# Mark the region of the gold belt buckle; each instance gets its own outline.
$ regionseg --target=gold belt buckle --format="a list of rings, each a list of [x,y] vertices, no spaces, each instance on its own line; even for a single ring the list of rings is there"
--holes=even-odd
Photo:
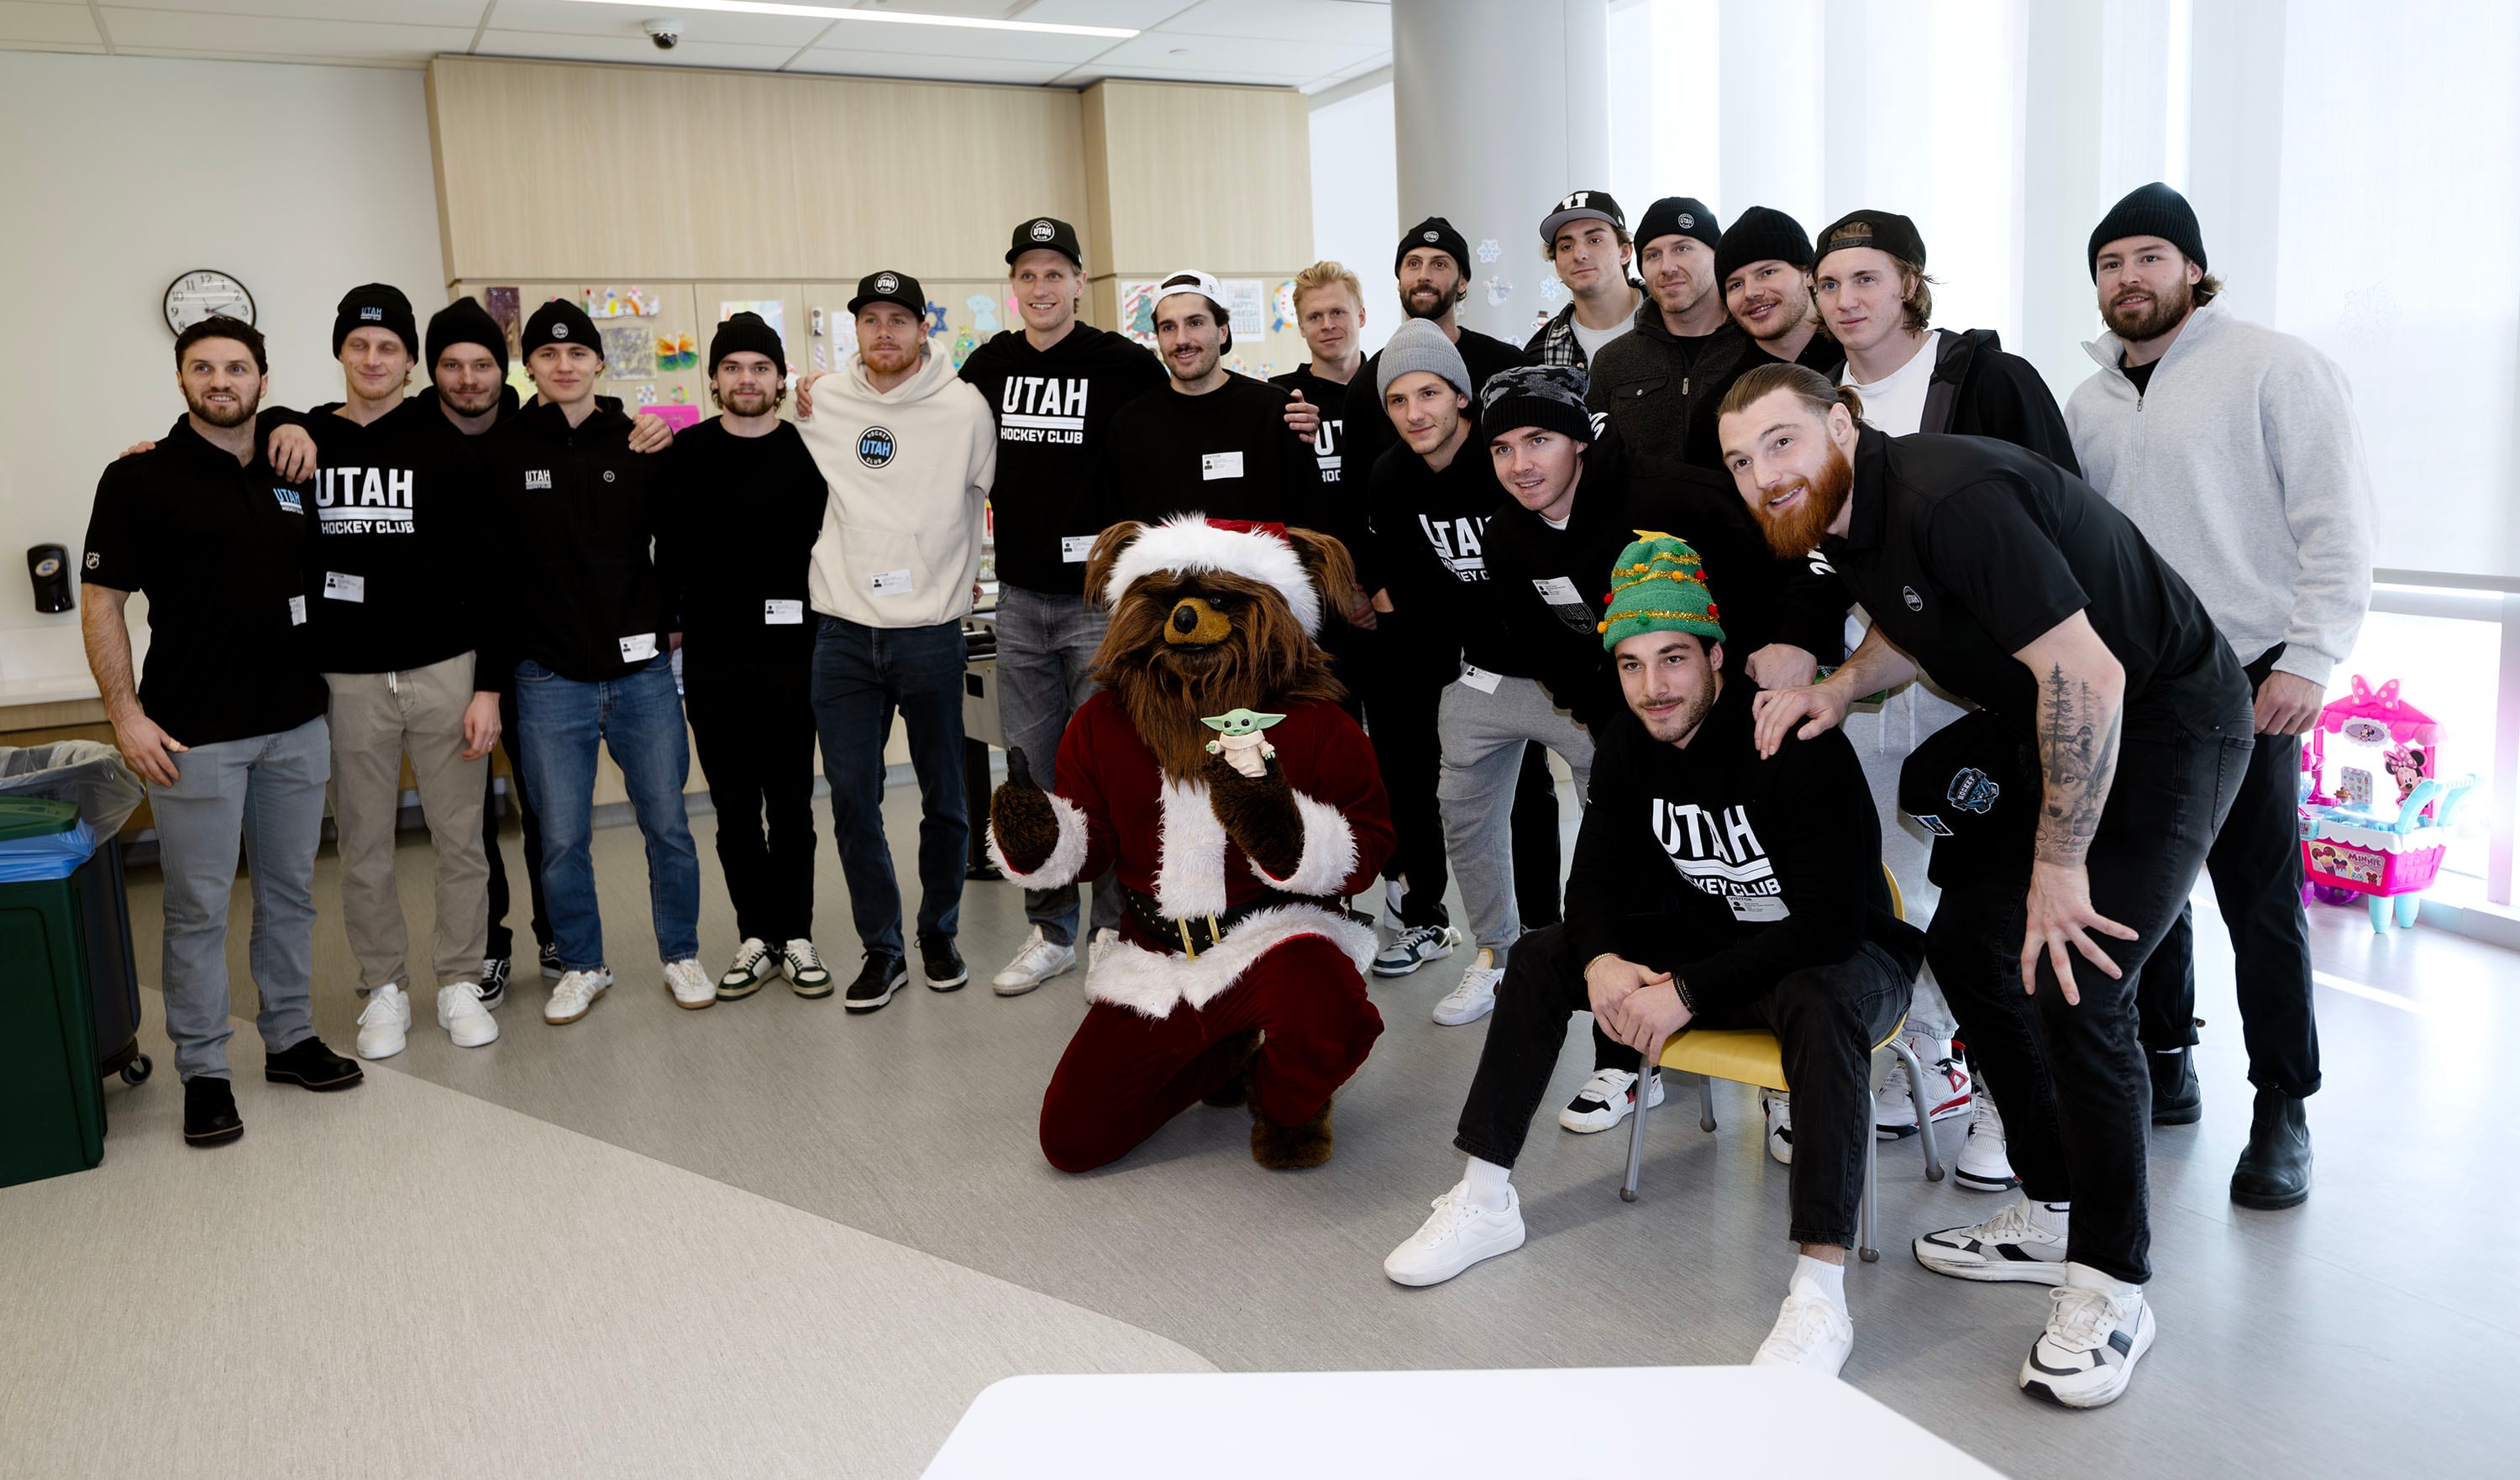
[[[1174,923],[1187,957],[1195,960],[1201,954],[1193,943],[1187,919],[1175,919]],[[1205,917],[1209,930],[1211,949],[1221,934],[1216,916],[1212,913]]]

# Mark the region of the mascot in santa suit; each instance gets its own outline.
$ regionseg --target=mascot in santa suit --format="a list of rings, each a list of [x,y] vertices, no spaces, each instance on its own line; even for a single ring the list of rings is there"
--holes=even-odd
[[[1127,906],[1119,936],[1088,972],[1089,1012],[1060,1060],[1044,1099],[1039,1135],[1049,1161],[1071,1173],[1115,1161],[1191,1104],[1249,1105],[1253,1159],[1271,1169],[1318,1166],[1331,1155],[1330,1097],[1362,1065],[1383,1025],[1365,989],[1374,933],[1343,910],[1343,898],[1374,885],[1393,841],[1386,801],[1367,737],[1335,701],[1342,694],[1316,640],[1325,610],[1351,600],[1354,568],[1337,540],[1310,531],[1183,515],[1151,527],[1126,521],[1102,532],[1088,561],[1087,598],[1112,609],[1092,676],[1104,687],[1074,713],[1058,749],[1053,789],[1042,790],[1019,750],[990,804],[989,854],[1008,876],[1031,888],[1052,888],[1113,872]],[[1262,745],[1219,737],[1265,724]]]

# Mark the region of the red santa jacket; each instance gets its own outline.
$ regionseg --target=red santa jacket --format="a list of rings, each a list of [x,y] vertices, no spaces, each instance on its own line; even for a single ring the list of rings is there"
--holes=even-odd
[[[1215,816],[1204,782],[1169,783],[1114,695],[1098,692],[1074,713],[1059,744],[1052,801],[1059,821],[1058,842],[1040,870],[1027,874],[1009,866],[992,832],[988,852],[1007,875],[1029,888],[1050,888],[1097,877],[1110,866],[1123,885],[1156,897],[1166,917],[1189,919],[1223,913],[1270,890],[1325,900],[1260,910],[1234,924],[1214,946],[1193,958],[1141,929],[1134,916],[1124,917],[1121,939],[1089,973],[1088,996],[1160,1019],[1185,1001],[1197,1009],[1229,988],[1270,948],[1304,935],[1327,937],[1365,971],[1375,948],[1372,929],[1341,914],[1336,902],[1372,884],[1394,844],[1387,803],[1370,743],[1357,724],[1333,703],[1298,702],[1266,735],[1295,797],[1305,834],[1295,871],[1283,879],[1267,875],[1232,841]]]

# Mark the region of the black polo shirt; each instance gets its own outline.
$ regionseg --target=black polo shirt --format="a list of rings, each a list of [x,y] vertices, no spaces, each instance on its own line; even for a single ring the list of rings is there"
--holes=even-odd
[[[2241,669],[2194,594],[2127,517],[2079,477],[2013,444],[1976,436],[1918,434],[1895,439],[1866,426],[1855,451],[1849,534],[1822,538],[1822,552],[1885,635],[1943,685],[2027,729],[2037,724],[2039,694],[2034,674],[2013,653],[2080,610],[2124,668],[2127,734],[2247,734],[2251,695]]]
[[[261,458],[245,465],[193,430],[188,419],[180,420],[153,450],[110,464],[100,481],[85,543],[82,582],[148,596],[151,640],[137,693],[143,710],[177,742],[196,746],[290,731],[325,713],[328,692],[313,663],[302,558],[313,500],[309,484],[282,480]]]

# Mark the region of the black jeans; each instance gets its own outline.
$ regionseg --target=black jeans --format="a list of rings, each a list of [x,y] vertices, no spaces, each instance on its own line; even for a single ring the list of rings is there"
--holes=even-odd
[[[742,936],[774,946],[811,936],[816,838],[812,811],[816,728],[810,694],[811,641],[802,638],[780,650],[685,649],[685,705],[716,816],[716,849]]]
[[[2298,737],[2260,734],[2231,807],[2205,862],[2233,948],[2237,1002],[2253,1085],[2303,1099],[2318,1091],[2321,1079],[2306,917],[2301,897],[2301,853],[2297,807],[2301,740]],[[2150,1052],[2168,1052],[2195,1043],[2192,905],[2182,910],[2147,964],[2138,996],[2140,1042]],[[2252,689],[2264,683],[2283,649],[2280,645],[2247,667]]]
[[[541,831],[526,793],[521,738],[514,689],[512,683],[501,688],[502,743],[510,762],[509,795],[519,821],[531,911],[530,925],[538,948],[552,939],[540,875]],[[483,837],[489,869],[487,888],[488,951],[491,958],[506,960],[513,956],[514,936],[506,921],[511,905],[510,887],[499,840],[494,778],[485,778],[485,799],[482,815]]]
[[[1525,930],[1560,923],[1562,917],[1560,884],[1562,862],[1558,799],[1546,745],[1527,741],[1510,816],[1516,910]]]
[[[1351,672],[1362,675],[1368,732],[1385,790],[1395,836],[1395,845],[1382,873],[1385,878],[1407,878],[1409,887],[1399,910],[1399,921],[1410,928],[1450,923],[1444,896],[1450,878],[1436,789],[1440,753],[1435,718],[1442,686],[1406,669],[1406,632],[1385,615],[1382,627],[1372,633],[1356,632],[1345,659]]]
[[[2116,981],[2076,956],[2077,1006],[2067,1006],[2045,954],[2039,959],[2035,994],[2024,995],[2018,962],[2025,931],[2027,870],[2000,871],[1945,888],[1927,936],[1928,958],[2003,1120],[2009,1158],[2028,1197],[2073,1204],[2068,1257],[2119,1279],[2142,1284],[2150,1278],[2146,1163],[2151,1081],[2137,1031],[2137,997],[2145,963],[2177,919],[2248,766],[2251,741],[2244,714],[2210,736],[2126,737],[2101,822],[2087,858],[2091,900],[2097,913],[2139,932],[2129,942],[2093,932],[2091,937],[2123,970]],[[1796,1095],[1798,1153],[1802,1111]]]
[[[1783,1068],[1794,1094],[1796,1154],[1790,1169],[1790,1236],[1796,1243],[1853,1245],[1868,1144],[1874,1134],[1869,1086],[1870,1051],[1908,1008],[1913,980],[1879,947],[1869,944],[1839,964],[1790,973],[1743,1010],[1698,1023],[1710,1027],[1767,1027],[1779,1037]],[[1569,1014],[1590,1009],[1582,961],[1576,960],[1561,925],[1527,932],[1510,953],[1479,1065],[1459,1124],[1456,1148],[1508,1168],[1517,1157],[1563,1045]],[[1621,932],[1621,955],[1659,969],[1671,964],[1667,926],[1646,917]]]

